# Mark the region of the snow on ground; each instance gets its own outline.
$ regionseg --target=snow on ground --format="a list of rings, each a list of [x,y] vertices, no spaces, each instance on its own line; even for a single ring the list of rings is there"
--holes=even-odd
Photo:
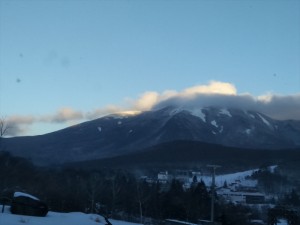
[[[284,219],[279,219],[277,223],[277,225],[288,225],[288,221]]]
[[[256,169],[252,170],[248,170],[246,171],[229,174],[219,175],[216,174],[215,181],[216,186],[221,187],[219,186],[223,186],[223,185],[226,180],[227,184],[238,182],[242,185],[244,186],[253,187],[257,185],[257,181],[255,180],[246,179],[246,177],[252,175],[252,173],[258,170],[259,169]],[[200,180],[202,179],[208,187],[209,186],[210,186],[212,181],[212,177],[210,176],[197,176],[197,179]]]
[[[86,214],[78,212],[67,213],[49,212],[46,217],[38,217],[18,215],[11,214],[7,206],[4,213],[0,213],[0,224],[3,225],[41,225],[104,225],[107,223],[102,216],[94,214]],[[108,219],[114,225],[138,225],[138,224],[122,221]]]
[[[183,224],[188,225],[197,225],[197,224],[184,221],[181,221],[173,219],[166,219],[166,221],[173,223]]]

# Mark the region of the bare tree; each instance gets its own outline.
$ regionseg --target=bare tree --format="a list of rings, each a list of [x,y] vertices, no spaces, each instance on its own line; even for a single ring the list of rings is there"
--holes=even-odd
[[[111,192],[112,196],[111,207],[111,217],[115,217],[114,216],[116,210],[116,206],[117,200],[121,191],[122,187],[122,183],[121,185],[118,175],[115,174],[110,177],[107,178],[108,182],[109,180],[111,184]]]
[[[96,199],[99,193],[99,191],[101,191],[103,185],[103,181],[101,178],[100,174],[99,174],[96,172],[95,172],[91,174],[88,180],[87,187],[87,188],[89,199],[91,203],[91,207],[90,210],[92,214],[93,212],[94,214],[95,210]]]
[[[3,118],[0,118],[0,150],[3,150],[2,142],[2,138],[6,133],[9,128],[7,121]]]
[[[0,118],[0,137],[3,137],[9,128],[7,121],[3,118]]]
[[[144,215],[144,204],[149,200],[150,196],[148,188],[148,184],[145,184],[147,183],[141,181],[137,181],[136,184],[136,199],[138,203],[140,216],[140,223],[142,224],[144,223],[143,219]]]

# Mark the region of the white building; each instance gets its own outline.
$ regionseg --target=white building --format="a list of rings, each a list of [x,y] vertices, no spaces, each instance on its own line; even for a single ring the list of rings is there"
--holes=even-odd
[[[227,201],[234,202],[232,203],[247,204],[261,204],[265,202],[265,195],[261,193],[257,192],[243,192],[233,191],[228,188],[222,188],[218,190],[217,189],[217,194],[221,196]]]
[[[170,175],[169,176],[168,171],[164,171],[166,172],[159,172],[157,176],[158,182],[162,183],[166,183],[170,181],[172,179]]]

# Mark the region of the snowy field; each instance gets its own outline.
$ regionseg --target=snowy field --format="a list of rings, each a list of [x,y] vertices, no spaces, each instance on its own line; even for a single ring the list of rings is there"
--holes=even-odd
[[[252,170],[248,170],[246,171],[229,174],[218,175],[216,170],[215,185],[218,187],[224,186],[223,185],[226,180],[227,184],[238,182],[242,185],[245,186],[255,187],[257,185],[257,181],[256,180],[246,179],[247,176],[251,176],[253,172],[260,170],[258,169],[254,169]],[[212,178],[211,176],[197,176],[197,179],[200,180],[202,179],[205,183],[207,186],[211,186]],[[270,166],[269,168],[271,172],[274,172],[274,170],[277,166],[275,164],[274,166]]]
[[[279,219],[277,223],[277,225],[288,225],[288,221],[285,219]]]
[[[38,217],[18,215],[11,214],[7,206],[4,213],[0,213],[0,225],[103,225],[107,224],[103,217],[95,214],[86,214],[78,212],[66,213],[48,212],[47,217]],[[115,220],[108,220],[114,225],[139,225],[139,224],[121,221]],[[1,208],[2,210],[2,205]]]
[[[247,180],[246,177],[251,175],[254,172],[258,170],[247,170],[249,171],[237,172],[237,173],[218,175],[216,173],[215,182],[216,186],[219,187],[223,186],[223,185],[225,181],[229,184],[238,181],[243,185],[246,186],[255,186],[257,183],[257,181],[253,180]],[[206,186],[211,186],[212,178],[211,176],[197,176],[198,181],[199,180],[203,180],[205,182]]]

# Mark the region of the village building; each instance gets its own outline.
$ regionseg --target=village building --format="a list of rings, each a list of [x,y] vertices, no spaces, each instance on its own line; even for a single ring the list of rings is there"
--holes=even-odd
[[[217,190],[217,194],[225,199],[226,201],[235,203],[244,204],[264,204],[265,202],[265,195],[261,193],[257,192],[249,192],[233,191],[229,188],[222,188]]]

